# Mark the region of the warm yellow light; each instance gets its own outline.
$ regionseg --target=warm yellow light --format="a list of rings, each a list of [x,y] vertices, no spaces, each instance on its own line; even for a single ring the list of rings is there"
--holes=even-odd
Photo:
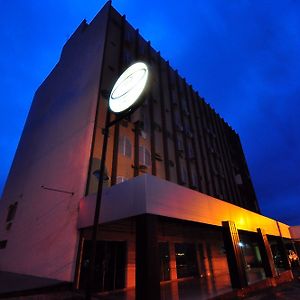
[[[238,220],[236,222],[237,226],[243,228],[246,224],[244,217],[242,217],[238,218]]]

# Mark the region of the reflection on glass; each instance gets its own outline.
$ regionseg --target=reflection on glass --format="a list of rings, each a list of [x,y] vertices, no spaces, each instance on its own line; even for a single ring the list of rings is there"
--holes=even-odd
[[[194,277],[198,276],[197,266],[196,253],[195,245],[193,244],[183,243],[177,244],[175,244],[176,263],[177,269],[177,277],[179,278],[190,277]]]
[[[255,282],[260,281],[266,278],[265,272],[263,267],[261,255],[257,239],[258,238],[256,234],[241,232],[243,233],[239,233],[240,241],[239,245],[242,251],[243,256],[245,265],[248,284],[251,284]]]
[[[160,279],[161,281],[165,281],[170,280],[170,263],[169,246],[168,242],[160,242],[159,245],[160,264]]]

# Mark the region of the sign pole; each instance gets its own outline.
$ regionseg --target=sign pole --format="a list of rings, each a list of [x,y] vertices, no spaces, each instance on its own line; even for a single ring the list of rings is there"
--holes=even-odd
[[[92,230],[92,238],[91,253],[89,267],[88,278],[86,292],[86,299],[89,300],[91,299],[91,295],[94,284],[95,278],[95,266],[96,258],[97,240],[98,226],[99,222],[100,212],[102,197],[103,183],[105,167],[108,139],[109,134],[110,112],[109,108],[107,108],[106,118],[104,132],[102,150],[101,158],[100,163],[99,178],[97,195],[96,199],[96,203],[94,219]]]
[[[109,132],[109,128],[131,113],[141,105],[141,101],[136,101],[141,99],[141,95],[145,90],[146,84],[148,80],[148,69],[147,65],[141,62],[137,62],[124,71],[116,82],[110,95],[106,116],[105,123],[101,158],[100,163],[99,178],[94,219],[92,230],[92,235],[89,267],[88,272],[88,280],[87,282],[85,299],[90,300],[95,281],[95,268],[97,244],[97,237],[102,197],[103,185],[106,157]],[[110,123],[110,110],[120,116],[111,122]]]

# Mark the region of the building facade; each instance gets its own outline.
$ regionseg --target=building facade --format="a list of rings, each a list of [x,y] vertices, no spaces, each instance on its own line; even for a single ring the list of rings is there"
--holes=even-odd
[[[112,9],[108,19],[103,58],[102,74],[100,82],[99,106],[97,112],[97,126],[94,133],[89,175],[86,194],[95,192],[97,180],[93,174],[99,167],[99,152],[102,139],[101,131],[104,126],[104,122],[107,106],[105,97],[120,74],[135,61],[143,61],[151,67],[151,87],[143,106],[128,119],[117,125],[109,140],[109,154],[107,165],[107,174],[110,179],[108,184],[112,185],[144,173],[148,173],[204,193],[256,212],[260,212],[241,145],[238,135],[194,90],[160,55],[161,54],[152,48],[150,42],[146,42],[136,29],[131,26],[119,13]]]
[[[101,225],[98,240],[97,270],[95,288],[100,291],[136,287],[138,299],[159,299],[159,282],[188,277],[203,278],[216,289],[224,287],[244,287],[256,280],[274,276],[281,270],[290,268],[284,249],[290,238],[288,226],[261,215],[238,134],[234,131],[160,55],[108,2],[89,25],[84,20],[64,46],[58,63],[36,92],[3,194],[0,213],[0,270],[75,282],[75,288],[84,288],[89,257],[91,230],[103,138],[103,130],[109,92],[119,75],[135,61],[144,61],[151,68],[151,85],[142,106],[129,117],[110,129],[108,144],[104,198],[100,218]]]

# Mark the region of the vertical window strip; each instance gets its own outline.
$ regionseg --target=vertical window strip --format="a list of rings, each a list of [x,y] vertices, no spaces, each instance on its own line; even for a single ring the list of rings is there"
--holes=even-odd
[[[132,154],[132,147],[130,139],[126,136],[123,136],[119,138],[119,151],[123,156],[127,156],[127,157],[131,158]]]

